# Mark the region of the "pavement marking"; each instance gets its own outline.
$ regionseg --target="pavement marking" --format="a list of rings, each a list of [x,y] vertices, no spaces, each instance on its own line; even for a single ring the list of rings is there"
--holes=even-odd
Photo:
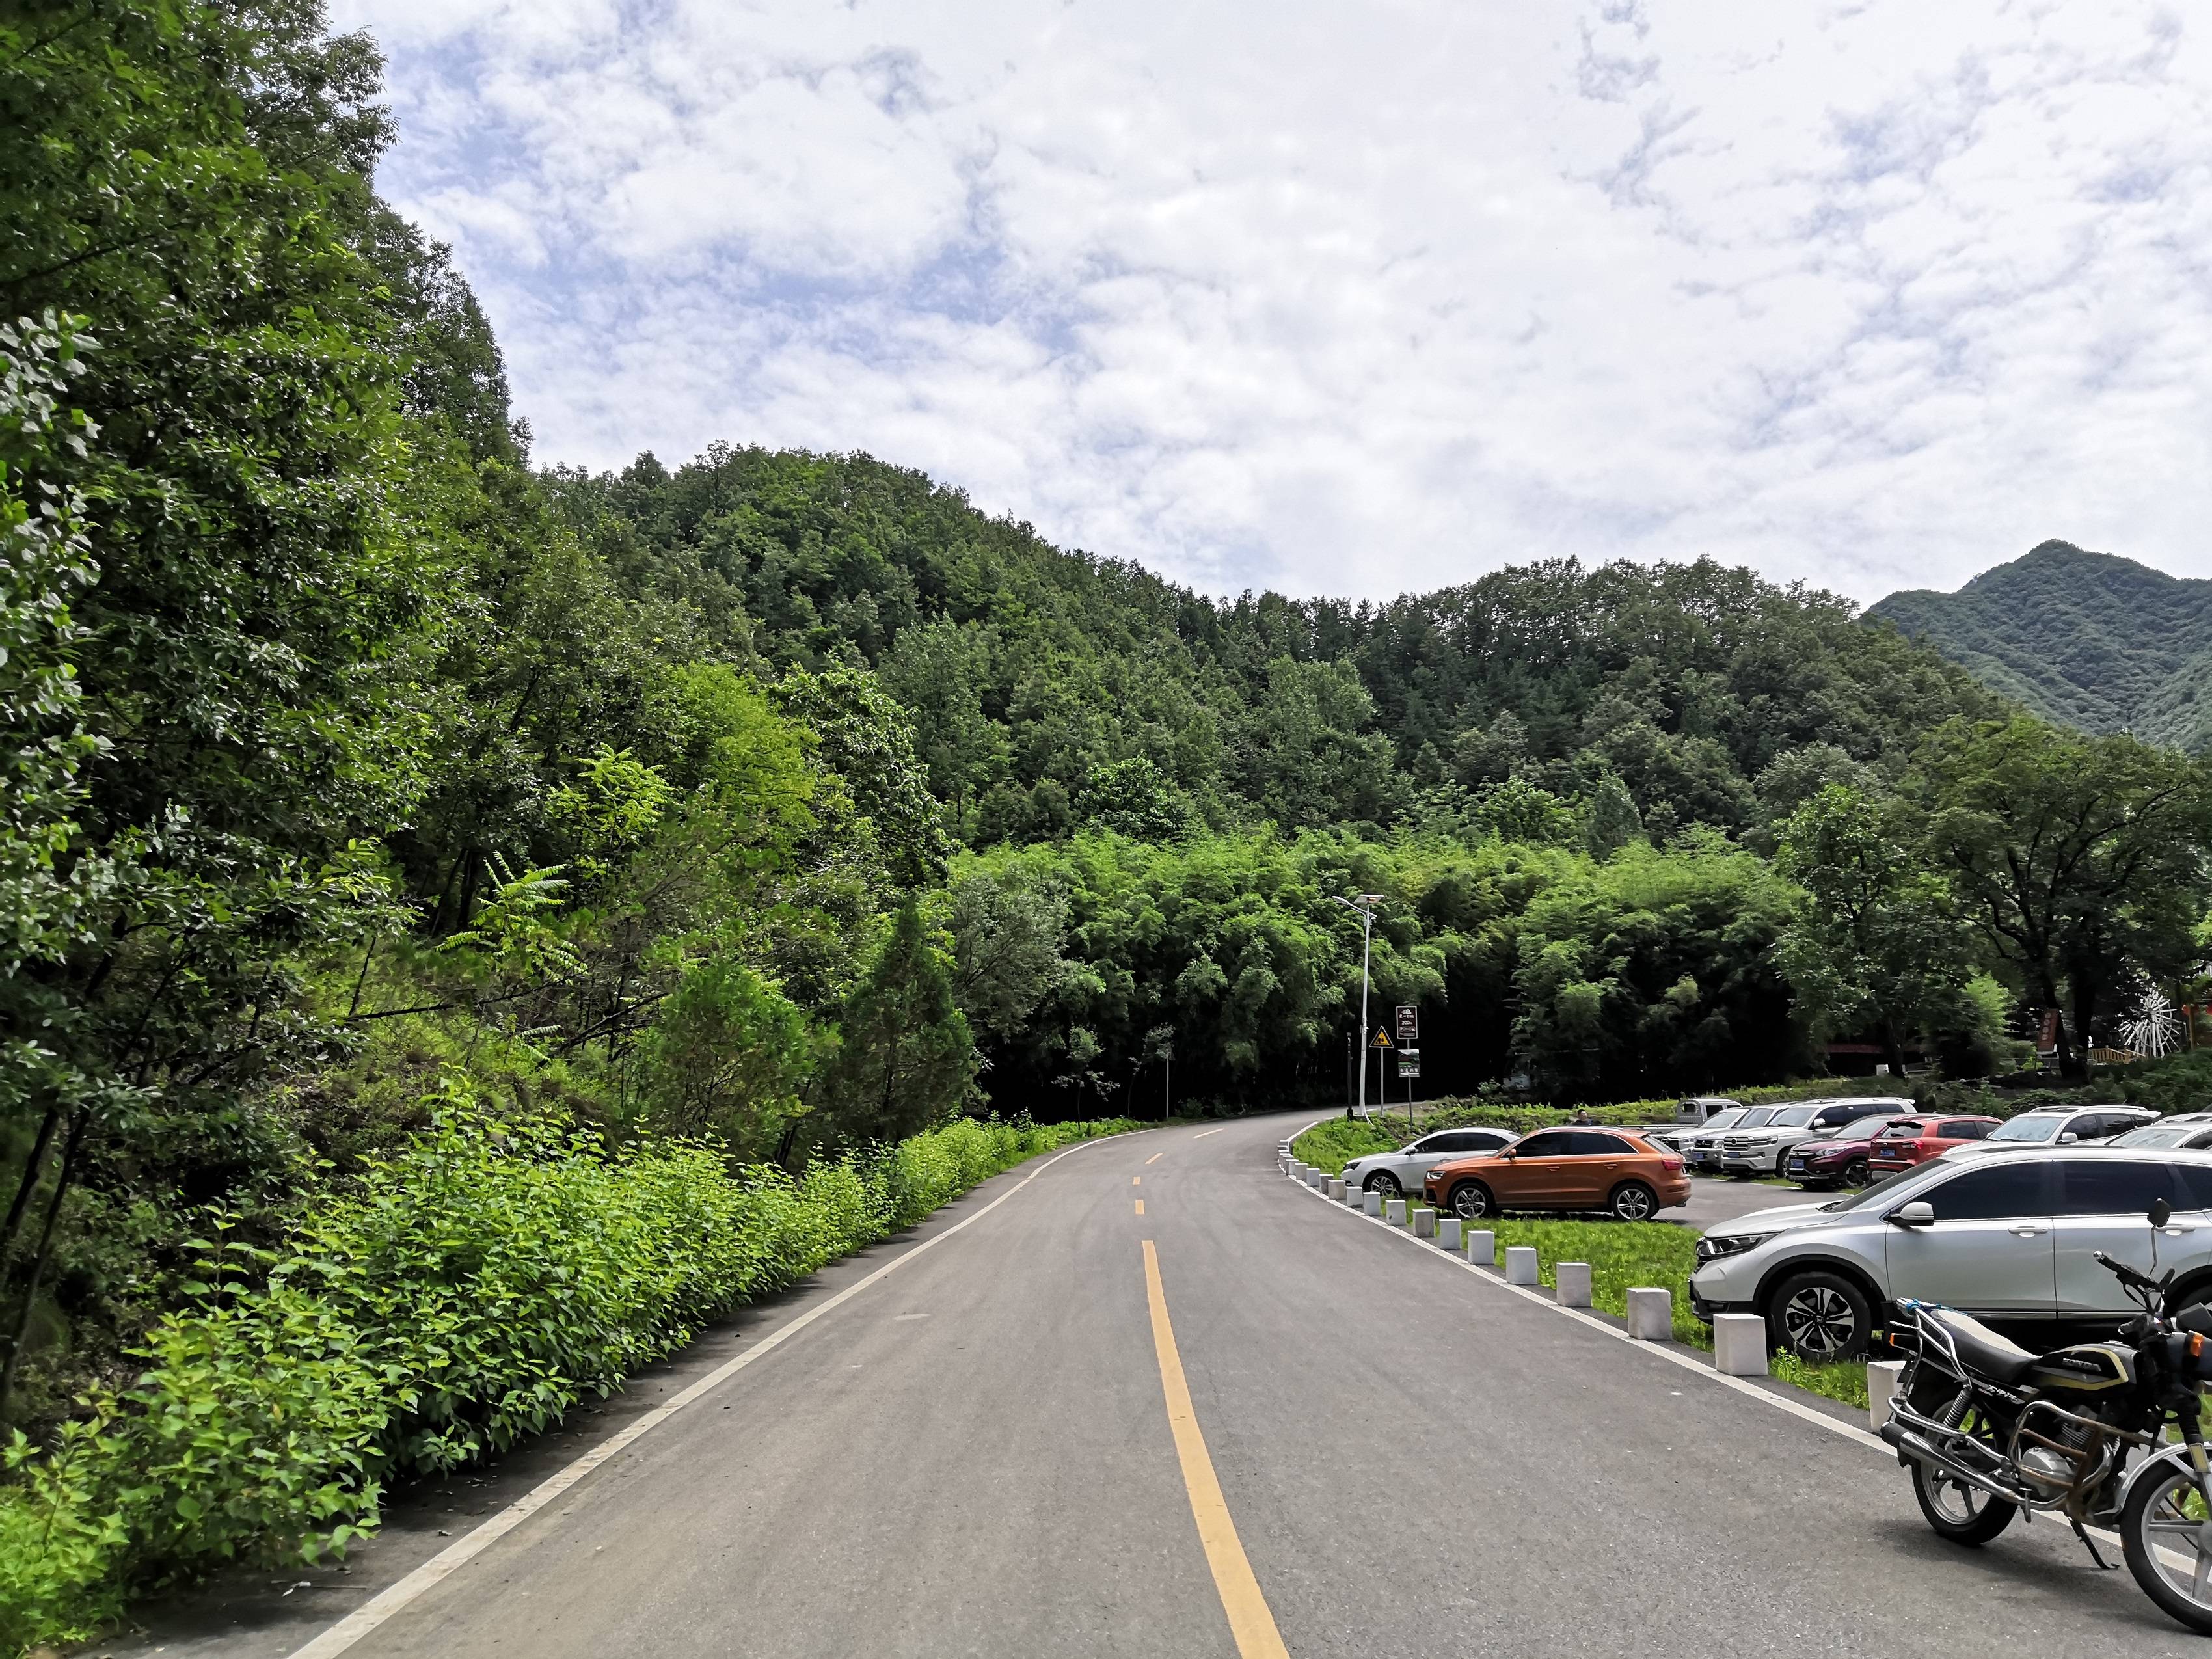
[[[1157,1162],[1164,1156],[1164,1152],[1155,1154],[1146,1161],[1146,1166]]]
[[[919,1243],[858,1281],[787,1323],[586,1452],[294,1652],[289,1659],[329,1659],[347,1650],[610,1459],[799,1332],[894,1271],[990,1213],[1063,1158],[1115,1137],[1101,1137],[1065,1150],[1042,1163],[1023,1180],[969,1217]]]
[[[1144,1200],[1140,1198],[1135,1200],[1134,1206],[1134,1214],[1140,1217],[1146,1213]]]
[[[1197,1139],[1206,1138],[1211,1135],[1224,1133],[1229,1127],[1237,1127],[1232,1125],[1200,1133],[1192,1136],[1194,1139]]]
[[[1198,1424],[1172,1331],[1153,1240],[1145,1239],[1142,1245],[1151,1322],[1171,1432],[1204,1552],[1242,1659],[1288,1659],[1287,1651],[1239,1540]]]
[[[1132,1180],[1132,1183],[1133,1187],[1141,1185],[1141,1176],[1133,1176]]]

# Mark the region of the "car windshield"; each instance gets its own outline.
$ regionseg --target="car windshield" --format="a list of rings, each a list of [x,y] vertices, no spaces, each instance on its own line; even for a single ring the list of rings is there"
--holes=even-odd
[[[1723,1109],[1705,1121],[1702,1128],[1708,1130],[1725,1129],[1735,1126],[1744,1115],[1744,1108],[1730,1108]]]
[[[2193,1136],[2203,1131],[2207,1126],[2200,1122],[2186,1125],[2149,1124],[2131,1129],[2115,1138],[2109,1144],[2115,1146],[2173,1147],[2181,1146]]]
[[[2056,1115],[2024,1115],[2008,1121],[1993,1131],[1989,1139],[1993,1141],[2038,1144],[2049,1142],[2057,1133],[2063,1119]]]
[[[1836,1140],[1871,1140],[1889,1126],[1889,1120],[1876,1116],[1860,1119],[1832,1130],[1828,1138]]]
[[[1776,1109],[1763,1107],[1748,1109],[1743,1116],[1734,1127],[1747,1129],[1760,1127],[1765,1125],[1774,1115]]]
[[[1850,1197],[1830,1202],[1820,1206],[1824,1212],[1837,1212],[1850,1211],[1893,1190],[1901,1183],[1926,1176],[1935,1165],[1923,1164],[1887,1175]]]
[[[1780,1111],[1771,1119],[1769,1126],[1779,1128],[1792,1128],[1805,1126],[1809,1123],[1817,1108],[1808,1106]]]

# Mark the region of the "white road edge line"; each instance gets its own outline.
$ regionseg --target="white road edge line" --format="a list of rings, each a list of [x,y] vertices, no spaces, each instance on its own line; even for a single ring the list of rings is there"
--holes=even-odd
[[[1061,1159],[1097,1145],[1131,1140],[1145,1130],[1086,1140],[1047,1158],[1020,1182],[971,1215],[916,1244],[860,1279],[793,1319],[586,1452],[294,1652],[289,1659],[331,1659],[354,1645],[612,1457],[801,1330],[896,1270],[989,1214]]]
[[[1895,1461],[1896,1451],[1876,1436],[1796,1401],[1758,1388],[1688,1356],[1672,1344],[1638,1340],[1622,1329],[1578,1310],[1563,1306],[1535,1289],[1508,1284],[1502,1278],[1416,1237],[1409,1231],[1393,1227],[1387,1220],[1348,1209],[1320,1189],[1307,1188],[1301,1182],[1298,1187],[1337,1210],[1419,1247],[1425,1255],[1461,1268],[1484,1282],[1669,1363],[1819,1426]],[[2123,1542],[2115,1532],[2092,1526],[2086,1530],[2118,1549]],[[2160,1546],[2159,1553],[2172,1565],[2192,1567],[2195,1564]]]

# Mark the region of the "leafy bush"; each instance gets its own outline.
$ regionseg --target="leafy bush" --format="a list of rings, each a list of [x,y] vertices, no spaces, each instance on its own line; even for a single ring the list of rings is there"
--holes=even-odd
[[[611,1394],[629,1374],[688,1343],[703,1322],[913,1222],[978,1182],[1040,1151],[1134,1125],[960,1122],[791,1177],[769,1168],[731,1168],[716,1146],[650,1140],[611,1155],[561,1122],[500,1122],[455,1097],[442,1103],[431,1131],[315,1206],[277,1253],[233,1238],[227,1217],[212,1216],[190,1305],[160,1321],[144,1346],[145,1370],[132,1388],[97,1392],[52,1448],[36,1449],[18,1432],[5,1455],[12,1482],[0,1490],[0,1651],[82,1635],[119,1612],[127,1595],[239,1561],[318,1557],[374,1529],[388,1480],[463,1466],[552,1425],[584,1396]]]

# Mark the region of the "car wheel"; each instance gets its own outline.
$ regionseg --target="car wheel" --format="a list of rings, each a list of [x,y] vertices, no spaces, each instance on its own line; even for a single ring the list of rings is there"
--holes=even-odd
[[[1863,1355],[1872,1331],[1872,1309],[1866,1296],[1855,1284],[1837,1273],[1816,1271],[1795,1276],[1784,1283],[1769,1300],[1766,1316],[1770,1347],[1813,1363],[1832,1363]]]
[[[1489,1190],[1478,1182],[1469,1181],[1462,1182],[1452,1188],[1448,1200],[1449,1206],[1453,1213],[1463,1220],[1476,1220],[1495,1216],[1498,1206]]]
[[[1364,1182],[1364,1189],[1382,1194],[1386,1199],[1399,1196],[1402,1189],[1395,1177],[1388,1171],[1376,1171],[1368,1176]]]
[[[1868,1161],[1863,1158],[1850,1161],[1843,1173],[1842,1182],[1844,1186],[1856,1189],[1869,1185],[1872,1178]]]
[[[1608,1202],[1609,1212],[1616,1219],[1632,1222],[1649,1220],[1658,1208],[1657,1194],[1650,1187],[1641,1182],[1632,1181],[1623,1183],[1613,1190]]]

